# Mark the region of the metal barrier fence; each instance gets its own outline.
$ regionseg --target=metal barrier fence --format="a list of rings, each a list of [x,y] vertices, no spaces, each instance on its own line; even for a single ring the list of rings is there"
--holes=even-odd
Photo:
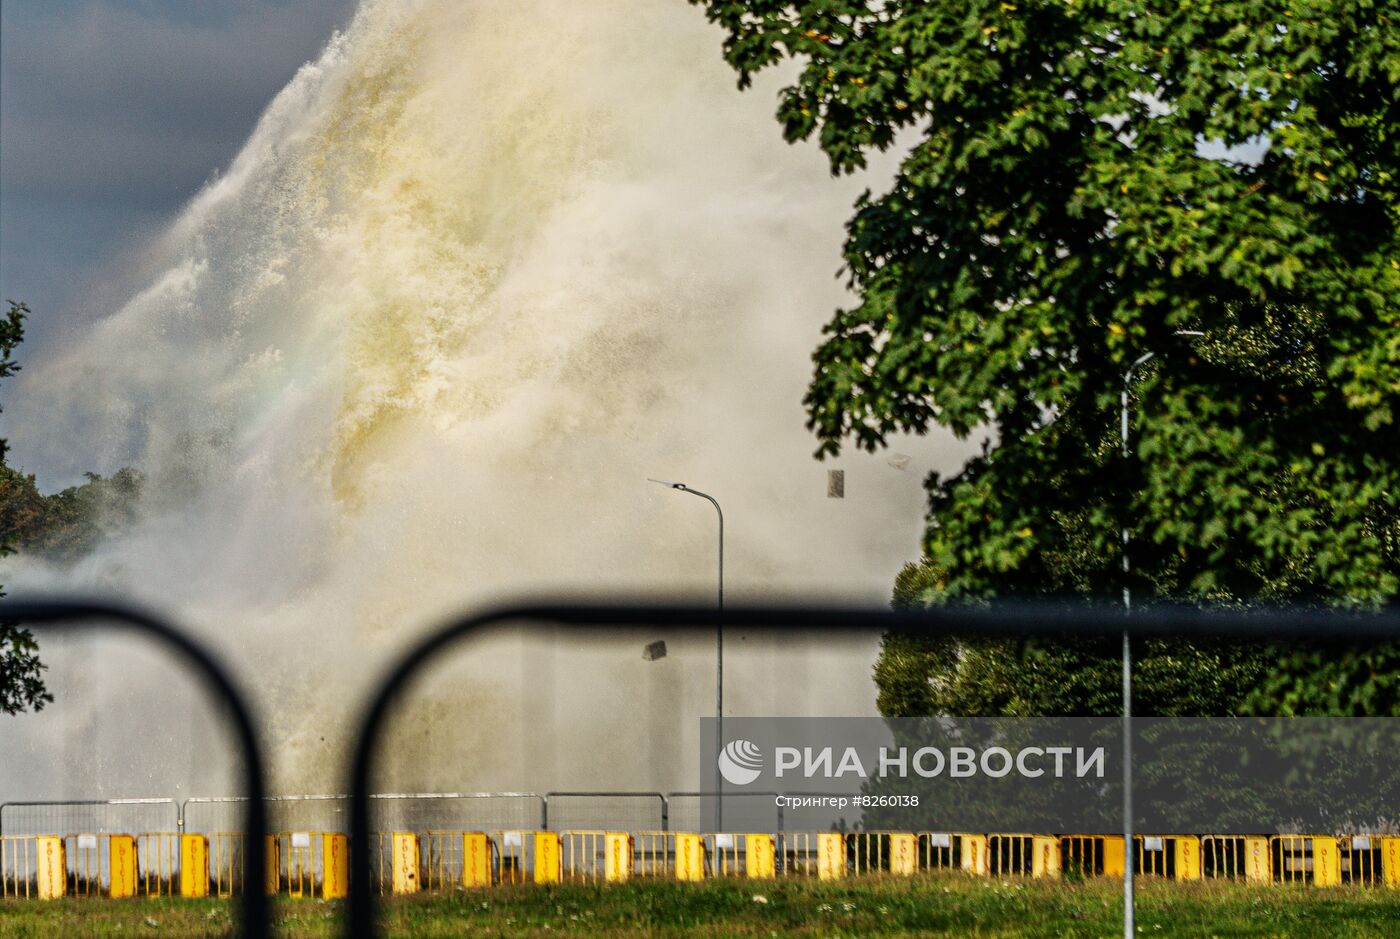
[[[77,834],[63,838],[67,885],[66,894],[72,896],[101,896],[107,892],[111,879],[110,871],[111,843],[112,836],[108,834]]]
[[[35,837],[17,836],[0,836],[0,899],[37,897],[37,881],[39,862],[39,847]]]
[[[380,831],[403,830],[475,829],[544,828],[548,813],[543,795],[525,792],[453,792],[449,793],[376,793],[372,797],[374,827]],[[271,831],[347,831],[349,796],[340,794],[270,796],[263,800]],[[180,831],[207,835],[237,829],[237,813],[247,800],[241,797],[188,798],[179,809]]]
[[[736,793],[724,792],[723,797],[726,812],[732,817],[743,817],[744,827],[750,830],[778,832],[785,829],[785,810],[777,800],[781,794],[776,792],[748,792]],[[670,829],[681,831],[702,831],[715,829],[713,817],[706,818],[707,813],[712,816],[716,793],[705,791],[670,792],[667,797]],[[705,812],[706,800],[709,800],[710,813]]]
[[[0,804],[0,835],[65,835],[73,833],[114,834],[129,834],[141,831],[175,831],[179,829],[180,810],[176,800],[169,798],[127,798],[106,800],[40,801],[17,801]]]
[[[1373,886],[1383,883],[1383,856],[1382,847],[1383,839],[1370,836],[1352,836],[1339,840],[1339,871],[1342,882]]]
[[[1341,882],[1340,850],[1337,838],[1320,836],[1285,835],[1270,837],[1270,858],[1274,879],[1287,883],[1307,883],[1322,886],[1332,886]]]
[[[489,832],[464,830],[402,831],[377,833],[373,871],[377,892],[397,895],[517,884],[600,883],[645,878],[670,880],[883,877],[959,871],[976,876],[1118,877],[1125,862],[1121,836],[877,831],[835,832],[694,832],[524,829]],[[248,841],[242,833],[184,834],[169,832],[11,836],[0,837],[0,895],[6,898],[234,896],[245,890],[240,865],[250,844],[265,854],[264,893],[327,900],[347,897],[350,856],[348,837],[341,832],[283,832]],[[1400,836],[1244,835],[1137,836],[1134,847],[1139,873],[1176,881],[1210,879],[1400,888]]]
[[[224,899],[243,891],[243,853],[245,849],[245,839],[242,832],[203,832],[208,835],[210,843],[210,874],[214,895]],[[280,881],[277,859],[273,854],[275,848],[270,842],[267,846],[267,877],[272,884]]]
[[[422,889],[430,891],[446,890],[458,887],[462,888],[488,886],[494,882],[499,864],[499,853],[496,842],[485,832],[467,831],[431,831],[418,835],[420,877]]]
[[[448,829],[489,831],[496,830],[545,828],[547,817],[544,797],[534,792],[455,792],[450,793],[378,793],[371,797],[372,817],[378,831],[419,831]]]
[[[178,893],[178,880],[180,868],[180,835],[174,832],[148,832],[137,835],[138,867],[141,893],[145,896],[171,896]]]
[[[348,796],[335,794],[268,796],[262,800],[269,833],[281,831],[345,831],[348,826]],[[178,830],[184,833],[196,833],[211,836],[219,832],[237,831],[240,827],[238,819],[247,801],[244,797],[187,798],[180,806]]]
[[[1207,878],[1230,879],[1241,879],[1251,882],[1266,882],[1271,879],[1269,838],[1262,835],[1209,834],[1201,836],[1202,874]]]
[[[1061,873],[1079,877],[1122,876],[1124,862],[1124,844],[1121,836],[1069,835],[1060,838],[1059,863]],[[1144,856],[1143,839],[1139,838],[1134,840],[1139,848],[1139,860]],[[1138,870],[1146,872],[1139,863]],[[1157,845],[1158,839],[1151,845]]]
[[[661,831],[645,831],[632,833],[632,843],[635,873],[639,878],[675,878],[677,854],[677,832],[663,830]]]
[[[1023,834],[995,834],[988,837],[988,871],[993,876],[1020,875],[1031,875],[1034,868],[1034,836]]]
[[[668,830],[670,826],[668,797],[659,792],[548,792],[543,799],[544,811],[540,826],[547,830],[609,830],[613,831]]]
[[[561,847],[561,874],[565,880],[587,882],[615,882],[630,879],[634,870],[632,840],[628,832],[611,832],[604,830],[568,830],[560,833]]]

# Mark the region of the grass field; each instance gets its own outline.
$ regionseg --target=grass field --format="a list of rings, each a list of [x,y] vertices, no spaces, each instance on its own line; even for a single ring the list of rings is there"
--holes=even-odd
[[[1109,880],[1077,884],[1025,881],[992,881],[949,875],[903,880],[854,880],[843,883],[714,881],[701,884],[650,882],[619,886],[515,887],[395,900],[387,905],[386,934],[401,937],[517,936],[554,939],[561,937],[906,937],[1111,937],[1121,934],[1120,884]],[[1138,930],[1142,936],[1200,939],[1367,937],[1400,937],[1400,891],[1236,885],[1144,883],[1139,890]],[[225,937],[233,935],[233,906],[219,900],[67,900],[54,903],[0,902],[0,938],[9,939],[172,937]],[[339,934],[341,906],[333,903],[281,900],[276,906],[281,935],[293,939],[331,938]]]

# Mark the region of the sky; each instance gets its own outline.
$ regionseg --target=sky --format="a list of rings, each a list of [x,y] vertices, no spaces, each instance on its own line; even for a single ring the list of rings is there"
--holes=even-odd
[[[0,0],[0,298],[26,301],[33,311],[20,359],[42,354],[74,327],[93,320],[124,300],[147,273],[132,257],[236,153],[270,99],[354,12],[355,0]]]

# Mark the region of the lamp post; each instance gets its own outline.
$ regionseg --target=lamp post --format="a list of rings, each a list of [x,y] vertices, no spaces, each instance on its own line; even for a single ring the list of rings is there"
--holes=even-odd
[[[724,518],[719,502],[707,493],[691,488],[686,483],[647,478],[652,482],[705,499],[714,506],[718,517],[718,605],[719,617],[716,623],[716,747],[723,747],[723,600]],[[716,830],[722,829],[722,779],[716,764]]]
[[[1135,873],[1135,855],[1133,839],[1131,694],[1132,690],[1132,663],[1129,631],[1125,623],[1122,639],[1123,783],[1124,873],[1124,939],[1135,939],[1134,877]],[[1136,358],[1124,374],[1121,394],[1120,429],[1121,453],[1125,468],[1130,458],[1129,435],[1130,424],[1129,393],[1135,371],[1156,356],[1150,351]],[[1130,533],[1125,506],[1121,530],[1121,565],[1123,576],[1122,598],[1125,617],[1131,614],[1130,561]],[[1204,335],[1202,331],[1178,330],[1172,335],[1198,337]]]

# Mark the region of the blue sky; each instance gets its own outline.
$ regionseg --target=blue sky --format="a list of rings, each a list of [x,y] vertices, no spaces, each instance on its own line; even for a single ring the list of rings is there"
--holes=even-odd
[[[352,14],[356,0],[0,0],[0,297],[27,301],[34,311],[22,357],[34,357],[71,327],[97,318],[128,295],[141,275],[130,261],[140,244],[161,228],[211,175],[228,164],[269,100]]]

